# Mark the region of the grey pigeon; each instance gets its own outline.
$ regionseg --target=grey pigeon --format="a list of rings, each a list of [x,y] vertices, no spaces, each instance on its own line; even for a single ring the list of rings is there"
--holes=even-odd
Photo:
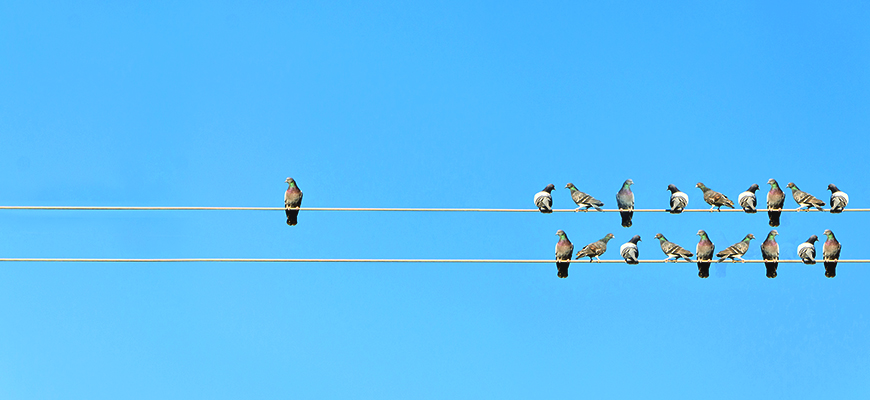
[[[668,257],[664,260],[665,262],[670,261],[672,257],[674,257],[673,261],[677,261],[681,257],[687,261],[691,261],[690,257],[694,256],[691,252],[674,243],[668,241],[661,233],[656,233],[655,238],[660,240],[661,249]]]
[[[669,212],[673,214],[678,214],[682,212],[686,207],[688,203],[688,197],[686,193],[682,192],[674,185],[670,184],[667,189],[671,192],[670,199],[670,208]]]
[[[573,200],[579,207],[574,211],[579,211],[581,207],[587,207],[583,210],[587,212],[589,208],[594,207],[596,210],[601,211],[600,207],[604,205],[604,203],[585,193],[580,191],[575,187],[573,183],[568,183],[565,187],[570,189],[571,195]]]
[[[563,230],[558,230],[555,234],[560,237],[555,247],[555,254],[557,270],[557,276],[560,278],[567,278],[568,274],[568,270],[574,247]]]
[[[539,208],[540,212],[545,213],[552,213],[552,197],[550,192],[556,188],[553,184],[549,184],[541,191],[535,194],[534,199],[534,204]]]
[[[726,258],[730,258],[732,262],[737,261],[734,259],[740,259],[741,262],[744,262],[742,256],[748,251],[749,245],[751,239],[755,239],[754,235],[750,233],[741,241],[735,244],[716,254],[716,256],[721,258],[717,261],[722,263]]]
[[[747,213],[757,213],[757,200],[755,192],[760,188],[757,184],[753,184],[745,191],[741,193],[738,197],[738,203],[743,209]]]
[[[698,274],[700,278],[709,278],[709,271],[715,248],[714,244],[710,240],[704,230],[699,230],[697,234],[700,238],[699,242],[696,248],[697,263],[699,272]]]
[[[715,207],[719,212],[722,205],[729,207],[733,209],[734,207],[733,201],[729,199],[723,194],[712,190],[706,187],[703,183],[700,182],[695,185],[703,191],[703,195],[704,201],[711,205],[711,213]]]
[[[793,197],[796,202],[799,206],[797,210],[801,210],[802,207],[807,207],[805,211],[809,211],[810,207],[814,207],[821,211],[824,211],[822,207],[826,203],[818,199],[808,193],[801,191],[794,183],[790,182],[787,185],[788,188],[791,188]]]
[[[825,230],[824,233],[827,239],[823,246],[823,261],[825,269],[825,277],[832,278],[836,276],[836,268],[840,255],[841,245],[837,240],[831,230]]]
[[[623,184],[616,196],[617,203],[619,210],[630,210],[628,211],[620,211],[620,215],[622,220],[621,225],[624,227],[632,227],[632,221],[633,211],[629,211],[634,209],[634,195],[629,187],[634,184],[631,179],[627,179]]]
[[[769,220],[769,225],[772,227],[778,227],[780,224],[781,209],[783,208],[785,197],[776,180],[770,178],[767,183],[771,185],[771,188],[767,196],[767,204]]]
[[[637,245],[637,242],[642,240],[639,235],[634,235],[627,243],[623,244],[620,248],[620,254],[625,260],[627,264],[639,264],[638,259],[639,253]]]
[[[593,257],[600,262],[599,256],[603,254],[606,250],[607,242],[615,236],[611,233],[609,233],[600,240],[589,244],[585,246],[579,251],[577,253],[575,259],[579,259],[582,257],[589,257],[591,262],[593,261]]]
[[[818,239],[817,235],[813,235],[805,242],[800,244],[797,249],[798,256],[800,257],[804,264],[813,265],[811,264],[816,264],[815,258],[816,252],[814,244]]]
[[[834,184],[829,184],[828,188],[832,193],[830,202],[831,208],[830,213],[841,213],[848,203],[849,199],[848,195],[844,192],[840,191]]]
[[[778,234],[777,230],[771,230],[766,239],[762,244],[761,249],[762,256],[765,261],[766,275],[769,278],[775,278],[777,275],[777,271],[779,256],[779,246],[775,239]]]
[[[302,201],[303,195],[293,178],[288,177],[285,181],[289,186],[285,193],[284,199],[285,205],[285,213],[287,218],[286,223],[291,226],[297,225],[297,218]]]

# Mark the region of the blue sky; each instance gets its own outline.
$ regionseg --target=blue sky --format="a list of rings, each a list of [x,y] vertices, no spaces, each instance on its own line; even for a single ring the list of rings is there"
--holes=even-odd
[[[622,180],[633,178],[638,208],[664,208],[670,183],[690,194],[689,208],[703,208],[698,181],[733,198],[754,183],[791,182],[827,201],[829,182],[849,193],[852,207],[868,207],[865,181],[870,74],[868,6],[856,3],[607,3],[441,2],[437,3],[175,2],[76,3],[11,1],[0,4],[0,205],[281,206],[286,176],[295,177],[309,207],[532,207],[533,194],[553,182],[556,209],[573,206],[564,183],[571,182],[613,207]],[[780,265],[778,279],[765,279],[762,264],[718,265],[704,281],[693,264],[573,264],[569,279],[557,279],[555,265],[303,264],[98,264],[4,263],[0,275],[0,397],[13,399],[218,398],[414,398],[646,397],[775,398],[867,397],[869,321],[865,306],[867,265],[840,265],[836,279],[824,279],[823,266]],[[559,228],[579,247],[612,232],[616,235],[603,259],[617,259],[618,245],[639,234],[641,259],[665,258],[653,237],[657,232],[694,251],[697,229],[705,229],[719,250],[755,233],[747,258],[756,259],[769,228],[765,214],[636,214],[632,228],[620,228],[618,214],[361,213],[301,212],[298,227],[285,226],[283,212],[108,212],[2,211],[3,257],[493,258],[551,259]],[[831,228],[843,244],[842,258],[863,258],[865,213],[785,215],[779,228],[782,258],[795,259],[796,245]]]

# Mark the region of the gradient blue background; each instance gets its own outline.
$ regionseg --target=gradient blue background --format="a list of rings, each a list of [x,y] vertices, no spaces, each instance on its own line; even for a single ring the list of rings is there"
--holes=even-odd
[[[0,205],[281,206],[287,176],[294,177],[305,194],[303,206],[531,208],[533,193],[553,182],[556,208],[574,207],[564,183],[571,182],[612,206],[622,180],[632,178],[639,208],[664,208],[671,182],[690,194],[690,208],[706,207],[694,185],[698,180],[734,198],[753,183],[791,182],[827,201],[826,184],[835,183],[851,195],[851,207],[867,207],[866,158],[870,79],[870,6],[856,2],[607,3],[387,2],[2,2],[0,8]],[[780,265],[778,279],[765,279],[762,264],[719,265],[702,281],[694,264],[575,264],[563,281],[553,265],[307,264],[100,264],[4,263],[0,270],[0,397],[8,399],[299,398],[863,398],[870,395],[870,313],[867,309],[868,265],[840,265],[836,279],[825,279],[822,266]],[[296,227],[285,226],[283,212],[109,212],[1,211],[2,257],[552,258],[556,230],[564,229],[578,248],[611,232],[617,235],[604,259],[618,259],[617,246],[639,233],[641,259],[664,258],[653,236],[658,232],[693,251],[700,228],[722,249],[751,232],[757,236],[746,258],[760,258],[759,245],[770,228],[765,214],[636,214],[633,228],[621,228],[617,214],[389,213],[303,212]],[[779,230],[783,258],[794,259],[797,244],[832,228],[843,245],[843,258],[870,258],[864,242],[867,213],[786,215]]]

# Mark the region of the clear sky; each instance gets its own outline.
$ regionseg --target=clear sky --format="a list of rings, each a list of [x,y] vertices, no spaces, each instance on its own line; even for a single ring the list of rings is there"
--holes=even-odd
[[[870,7],[857,2],[822,4],[811,2],[607,2],[356,2],[36,2],[11,0],[0,5],[0,205],[283,206],[284,178],[294,177],[305,194],[303,206],[531,208],[533,194],[553,182],[555,208],[573,207],[565,183],[574,183],[612,208],[621,182],[631,177],[639,208],[666,208],[670,183],[690,195],[689,208],[703,208],[698,181],[733,198],[755,182],[763,199],[769,178],[791,182],[827,201],[829,182],[849,193],[852,207],[870,207],[866,180],[870,97]],[[0,397],[5,399],[324,398],[860,398],[870,396],[870,313],[867,309],[868,265],[840,265],[836,279],[825,279],[822,265],[782,264],[777,279],[766,279],[762,264],[716,265],[707,280],[698,279],[695,264],[573,264],[568,279],[557,279],[554,264],[97,264],[7,263],[0,265]],[[618,259],[618,246],[638,233],[641,259],[663,259],[655,233],[694,251],[697,230],[705,229],[719,250],[755,233],[747,258],[756,259],[769,228],[765,214],[636,214],[632,228],[622,228],[617,214],[301,212],[297,227],[286,226],[283,212],[146,212],[0,211],[1,257],[486,258],[544,259],[553,257],[557,229],[563,229],[578,248],[611,232],[616,236],[603,259]],[[782,258],[795,259],[796,245],[831,228],[843,244],[842,258],[870,258],[865,239],[866,213],[785,215],[779,228]]]

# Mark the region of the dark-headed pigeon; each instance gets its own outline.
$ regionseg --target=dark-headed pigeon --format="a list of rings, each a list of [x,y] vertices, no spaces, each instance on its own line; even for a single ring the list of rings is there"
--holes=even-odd
[[[287,219],[286,222],[288,225],[293,226],[297,224],[297,218],[302,201],[303,195],[293,178],[288,177],[285,181],[289,186],[285,193],[285,211]]]
[[[844,192],[840,191],[834,184],[829,184],[828,188],[832,193],[830,202],[831,208],[830,213],[841,213],[848,203],[849,199],[848,195]]]
[[[722,263],[726,258],[730,258],[733,263],[736,259],[740,259],[741,262],[744,262],[742,256],[748,251],[749,245],[751,239],[755,239],[754,235],[750,233],[741,241],[723,250],[716,254],[716,256],[721,258],[717,261]]]
[[[579,207],[574,211],[579,211],[583,206],[587,207],[583,210],[587,212],[589,208],[594,207],[596,210],[601,211],[600,207],[604,205],[604,203],[585,193],[580,191],[575,187],[573,183],[568,183],[565,187],[570,189],[572,199]]]
[[[589,244],[585,246],[579,251],[577,253],[575,259],[579,259],[582,257],[589,257],[591,262],[593,261],[593,257],[599,261],[600,261],[599,256],[603,254],[606,250],[607,242],[615,236],[611,233],[609,233],[600,240]]]
[[[638,264],[639,250],[638,252],[637,242],[642,240],[639,235],[635,235],[625,244],[621,245],[620,250],[620,254],[625,260],[627,264]]]
[[[765,261],[766,275],[769,278],[775,278],[777,275],[777,271],[779,256],[779,246],[775,239],[778,234],[777,230],[771,230],[766,239],[762,244],[761,249],[762,256]]]
[[[818,239],[817,235],[813,235],[805,242],[800,244],[797,249],[798,256],[800,257],[804,264],[816,264],[815,258],[816,252],[814,244]]]
[[[837,262],[839,259],[841,249],[841,245],[837,240],[831,230],[825,230],[824,233],[827,239],[823,246],[823,257],[825,270],[825,277],[832,278],[836,276],[836,270]]]
[[[760,188],[757,184],[753,184],[745,191],[741,193],[738,197],[738,203],[743,209],[747,213],[757,213],[757,200],[755,192]]]
[[[793,197],[796,202],[799,206],[797,210],[799,210],[803,207],[807,207],[805,211],[809,211],[810,207],[816,207],[819,211],[824,211],[822,207],[826,203],[818,199],[808,193],[801,191],[792,181],[787,184],[787,188],[791,188]]]
[[[696,248],[697,263],[699,272],[698,275],[701,278],[705,278],[709,277],[709,270],[713,256],[715,247],[708,237],[704,230],[699,230],[697,234],[701,238]]]
[[[729,207],[733,209],[734,207],[733,202],[729,199],[723,194],[712,190],[706,187],[703,183],[700,182],[695,185],[703,191],[703,195],[704,201],[711,205],[711,213],[715,207],[719,212],[722,205]]]
[[[560,278],[567,278],[568,274],[568,270],[574,247],[563,230],[558,230],[556,233],[559,239],[555,247],[555,254],[557,270],[558,270],[557,275]]]
[[[672,256],[674,258],[672,261],[676,261],[681,257],[688,261],[691,261],[690,257],[694,256],[691,252],[674,243],[668,241],[661,233],[656,233],[655,238],[660,240],[661,249],[668,257],[664,261],[671,261]]]
[[[670,201],[670,208],[669,212],[673,214],[679,214],[684,210],[688,203],[688,197],[686,193],[682,192],[674,185],[670,184],[667,189],[671,192]]]
[[[767,183],[771,185],[771,188],[767,196],[767,204],[769,220],[769,225],[772,227],[778,227],[780,224],[781,209],[783,208],[785,197],[776,180],[770,178]]]
[[[552,203],[553,205],[552,197],[550,192],[556,188],[553,184],[549,184],[541,191],[535,194],[534,199],[534,204],[539,208],[540,212],[545,213],[552,213]]]
[[[631,179],[627,179],[623,184],[616,196],[618,208],[621,210],[630,210],[628,211],[620,211],[620,214],[622,221],[621,223],[623,227],[632,227],[632,220],[634,205],[634,195],[629,187],[634,183]]]

